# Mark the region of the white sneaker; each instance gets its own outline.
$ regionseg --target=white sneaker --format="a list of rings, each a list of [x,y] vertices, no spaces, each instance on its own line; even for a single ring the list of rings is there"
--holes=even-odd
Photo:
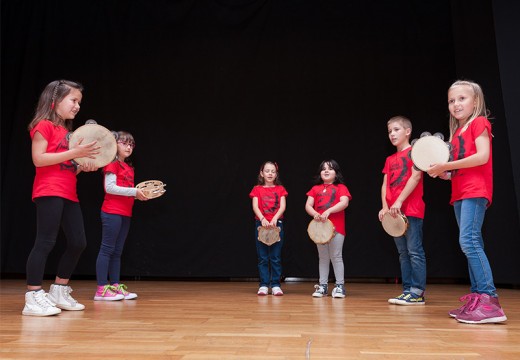
[[[84,305],[77,302],[70,294],[73,291],[71,287],[66,285],[60,285],[52,284],[49,291],[48,296],[49,300],[56,304],[56,307],[66,310],[77,311],[82,310],[86,307]]]
[[[283,296],[284,294],[281,288],[277,286],[276,286],[272,288],[272,295],[275,296]]]
[[[55,306],[52,302],[47,299],[47,295],[43,289],[36,291],[30,291],[26,292],[25,297],[25,305],[22,314],[29,316],[48,316],[55,315],[61,313],[61,310]]]
[[[346,292],[343,284],[336,284],[336,285],[332,292],[332,297],[335,298],[345,298],[346,294]]]
[[[313,294],[311,295],[314,297],[320,298],[326,296],[327,296],[328,289],[328,285],[326,284],[318,284],[314,286],[315,288],[315,290]]]
[[[257,295],[262,296],[268,295],[268,287],[265,286],[261,286],[258,291],[257,294]]]

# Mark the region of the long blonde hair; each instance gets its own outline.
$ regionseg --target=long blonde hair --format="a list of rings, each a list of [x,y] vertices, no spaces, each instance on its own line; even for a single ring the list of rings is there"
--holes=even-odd
[[[48,84],[44,89],[41,94],[36,108],[34,117],[28,126],[29,131],[33,129],[41,120],[48,119],[56,125],[64,126],[69,130],[73,129],[70,121],[68,122],[60,118],[56,112],[56,107],[70,92],[73,87],[81,92],[83,91],[83,86],[79,83],[67,80],[57,80]]]
[[[483,92],[479,84],[472,81],[466,80],[457,80],[452,84],[448,90],[448,94],[453,88],[460,86],[468,86],[472,89],[474,97],[475,102],[475,106],[471,115],[464,125],[465,126],[475,119],[476,117],[480,116],[489,117],[489,112],[486,106]],[[454,134],[459,127],[459,121],[453,117],[450,112],[449,124],[450,132],[450,142],[452,139]]]

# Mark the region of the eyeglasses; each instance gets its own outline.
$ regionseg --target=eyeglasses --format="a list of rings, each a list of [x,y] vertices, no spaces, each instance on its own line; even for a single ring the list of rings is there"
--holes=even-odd
[[[133,150],[135,147],[135,142],[129,141],[117,141],[117,143],[123,145],[125,147],[130,146]]]

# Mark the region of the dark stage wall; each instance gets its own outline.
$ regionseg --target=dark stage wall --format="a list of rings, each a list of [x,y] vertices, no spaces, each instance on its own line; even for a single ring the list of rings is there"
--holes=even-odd
[[[424,131],[448,133],[447,89],[455,79],[466,78],[480,82],[493,115],[495,195],[484,225],[486,248],[498,284],[520,284],[520,270],[516,255],[520,253],[518,88],[509,79],[519,75],[509,56],[517,56],[519,28],[508,1],[309,1],[49,1],[42,2],[2,0],[2,186],[1,273],[22,275],[35,235],[35,205],[30,201],[34,169],[30,154],[30,138],[26,129],[43,86],[55,79],[71,79],[85,84],[82,108],[74,123],[76,128],[90,118],[112,130],[129,130],[136,138],[135,156],[136,180],[159,179],[167,183],[167,193],[161,198],[135,205],[133,222],[123,256],[122,275],[130,277],[216,278],[251,278],[257,276],[253,215],[248,194],[255,184],[260,163],[271,158],[279,163],[281,179],[288,191],[283,260],[285,277],[318,277],[317,250],[306,234],[309,218],[303,207],[320,161],[333,157],[340,163],[353,199],[346,212],[347,232],[344,255],[347,278],[393,278],[400,275],[396,246],[377,221],[384,158],[395,151],[387,139],[386,120],[398,113],[412,118],[415,138]],[[426,176],[424,238],[430,279],[467,279],[467,263],[458,246],[455,218],[449,201],[450,183]],[[99,172],[79,175],[78,191],[85,219],[88,243],[75,274],[93,276],[101,231],[99,212],[103,197],[102,176]],[[47,272],[52,275],[63,246],[57,246],[49,258]]]

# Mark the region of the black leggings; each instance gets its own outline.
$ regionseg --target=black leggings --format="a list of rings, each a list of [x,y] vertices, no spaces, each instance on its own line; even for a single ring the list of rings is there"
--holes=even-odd
[[[42,285],[46,262],[49,254],[56,244],[56,240],[59,232],[60,224],[67,239],[67,247],[60,259],[56,276],[65,279],[70,279],[73,271],[79,259],[82,252],[86,246],[86,238],[82,213],[79,203],[59,197],[41,197],[35,199],[37,214],[37,233],[35,242],[27,261],[26,269],[27,273],[27,285],[34,286],[40,286]]]

